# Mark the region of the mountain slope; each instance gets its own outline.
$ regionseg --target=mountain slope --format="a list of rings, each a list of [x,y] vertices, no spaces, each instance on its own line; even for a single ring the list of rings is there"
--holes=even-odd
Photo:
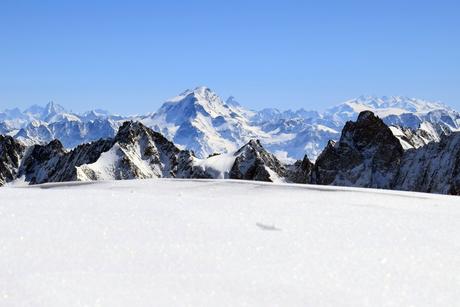
[[[412,191],[422,191],[426,192],[447,194],[460,195],[460,132],[454,132],[449,136],[445,136],[438,142],[433,142],[417,150],[409,150],[404,154],[397,179],[394,185],[397,189]]]

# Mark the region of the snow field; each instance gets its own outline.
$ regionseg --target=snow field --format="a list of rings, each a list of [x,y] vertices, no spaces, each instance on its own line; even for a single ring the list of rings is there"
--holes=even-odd
[[[455,306],[460,300],[460,198],[440,195],[304,185],[271,184],[226,180],[187,180],[156,179],[110,182],[52,184],[30,187],[9,187],[0,189],[0,306]]]

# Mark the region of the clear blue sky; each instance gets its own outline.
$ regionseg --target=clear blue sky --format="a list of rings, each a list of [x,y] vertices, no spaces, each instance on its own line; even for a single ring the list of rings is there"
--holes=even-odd
[[[218,1],[45,1],[0,0],[0,109],[17,106],[22,108],[34,103],[42,104],[52,100],[76,111],[94,108],[104,108],[121,113],[141,113],[156,110],[164,100],[186,89],[200,85],[207,85],[222,96],[235,95],[240,102],[253,108],[267,107],[321,109],[362,94],[380,95],[402,95],[438,100],[460,109],[460,1],[371,1]]]

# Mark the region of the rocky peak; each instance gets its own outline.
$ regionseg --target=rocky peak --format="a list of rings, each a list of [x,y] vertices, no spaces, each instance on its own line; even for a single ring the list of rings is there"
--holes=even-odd
[[[179,150],[173,143],[168,140],[161,134],[152,130],[141,123],[140,122],[126,121],[119,129],[118,133],[115,137],[115,142],[116,142],[122,145],[138,145],[144,148],[144,155],[149,156],[153,155],[158,154],[158,150],[164,151],[174,155],[178,154]]]
[[[264,149],[259,140],[251,140],[237,151],[234,155],[236,157],[230,173],[230,179],[236,179],[255,180],[264,181],[276,181],[285,176],[286,169],[274,155],[269,153]]]
[[[321,184],[330,184],[356,186],[377,187],[389,187],[391,183],[403,153],[403,149],[399,141],[381,119],[376,116],[370,111],[364,111],[359,114],[356,122],[348,121],[343,129],[340,140],[335,145],[329,144],[318,158],[315,165],[313,173],[313,182]]]
[[[314,164],[310,161],[307,155],[306,154],[302,160],[297,160],[294,164],[287,167],[287,177],[288,181],[295,183],[309,183]]]
[[[236,151],[234,155],[237,156],[239,156],[243,154],[252,153],[258,154],[261,153],[267,153],[265,149],[263,147],[260,142],[260,140],[251,139],[251,140],[242,147],[237,151]]]
[[[343,128],[341,137],[338,143],[345,143],[359,150],[375,148],[376,150],[380,146],[389,145],[397,148],[399,147],[402,153],[402,148],[399,142],[385,123],[371,111],[363,111],[358,116],[356,122],[348,121]]]
[[[45,107],[42,112],[40,119],[47,121],[54,117],[55,116],[61,114],[66,113],[66,111],[63,107],[58,104],[57,104],[52,101],[50,101]]]
[[[153,131],[152,130],[141,123],[136,121],[125,121],[119,129],[117,134],[116,135],[115,139],[118,141],[124,141],[124,142],[137,140],[138,139],[142,137],[149,136],[151,135]]]

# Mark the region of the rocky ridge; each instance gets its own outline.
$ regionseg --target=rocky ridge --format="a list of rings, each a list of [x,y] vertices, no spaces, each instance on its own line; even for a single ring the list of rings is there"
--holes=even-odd
[[[114,138],[104,139],[80,145],[71,150],[65,149],[61,142],[55,140],[45,145],[34,145],[27,148],[9,136],[1,136],[0,141],[0,186],[20,178],[30,184],[67,181],[112,180],[154,178],[213,178],[320,184],[403,190],[460,195],[460,133],[456,132],[443,136],[439,142],[433,142],[419,148],[404,150],[398,139],[384,121],[370,111],[362,111],[356,121],[348,121],[343,128],[340,139],[336,142],[330,141],[314,164],[306,157],[290,165],[283,164],[277,157],[266,150],[259,140],[251,140],[233,153],[211,155],[203,159],[198,157],[191,151],[181,149],[162,135],[139,122],[128,121],[123,124]]]

